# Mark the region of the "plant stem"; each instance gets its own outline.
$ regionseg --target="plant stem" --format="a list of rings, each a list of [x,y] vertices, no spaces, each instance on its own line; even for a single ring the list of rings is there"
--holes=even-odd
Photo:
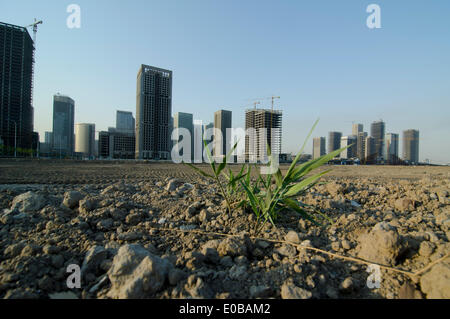
[[[223,195],[227,205],[229,211],[229,215],[231,218],[231,206],[230,204],[227,196],[221,182],[220,181],[219,177],[216,175],[215,174],[216,180],[221,190],[222,194]]]

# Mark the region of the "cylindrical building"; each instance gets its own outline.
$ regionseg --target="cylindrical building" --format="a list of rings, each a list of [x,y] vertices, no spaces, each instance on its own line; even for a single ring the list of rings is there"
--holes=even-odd
[[[81,154],[85,157],[90,157],[94,156],[95,148],[95,124],[84,123],[80,123],[75,125],[75,152]]]

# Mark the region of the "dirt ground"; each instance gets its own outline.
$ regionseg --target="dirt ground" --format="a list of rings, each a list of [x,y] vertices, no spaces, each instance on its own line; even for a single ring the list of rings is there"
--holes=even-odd
[[[124,181],[130,183],[162,179],[169,177],[180,178],[188,180],[198,178],[197,173],[185,166],[167,162],[163,163],[151,162],[144,163],[131,161],[82,161],[46,160],[10,160],[0,159],[0,184],[88,184],[107,183]],[[343,177],[348,178],[368,178],[372,180],[391,180],[402,179],[414,181],[426,177],[450,178],[450,167],[442,166],[344,166],[332,166],[333,171],[325,176],[330,179]],[[288,164],[280,164],[281,169],[284,173],[289,166]],[[242,167],[238,164],[234,164],[232,169],[236,172]],[[207,169],[207,165],[203,164],[198,166]],[[329,166],[325,166],[320,170],[329,169]]]
[[[0,159],[0,298],[284,298],[450,298],[450,222],[449,197],[450,167],[336,166],[322,180],[324,184],[316,185],[297,200],[316,208],[333,222],[317,226],[290,212],[280,215],[275,227],[267,223],[260,232],[255,231],[259,226],[253,213],[247,209],[237,208],[226,214],[226,204],[214,182],[199,175],[189,167],[170,163],[122,161],[80,161]],[[75,264],[81,266],[82,286],[74,289],[67,286],[68,267]],[[369,263],[388,267],[369,273]],[[409,275],[431,265],[417,277]],[[240,165],[232,165],[234,171],[239,171]],[[283,164],[280,169],[285,172],[288,166]],[[318,252],[315,248],[335,255]],[[379,286],[369,284],[378,280]],[[330,169],[326,165],[319,170]]]

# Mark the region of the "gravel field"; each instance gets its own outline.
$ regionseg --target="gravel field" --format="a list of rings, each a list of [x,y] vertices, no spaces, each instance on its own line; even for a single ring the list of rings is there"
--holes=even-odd
[[[257,224],[253,214],[240,208],[227,215],[225,203],[214,182],[200,176],[188,167],[169,163],[102,162],[0,159],[0,298],[295,298],[450,298],[450,250],[449,167],[337,166],[322,179],[327,184],[317,185],[298,199],[314,206],[333,220],[332,224],[317,227],[289,212],[280,217],[276,227],[267,224],[259,234],[255,232]],[[81,287],[71,289],[67,286],[69,265],[79,265],[81,272]],[[416,276],[408,275],[422,269],[431,263],[431,267]],[[342,258],[335,255],[356,258],[367,263]],[[335,256],[313,250],[314,248],[329,252]],[[241,167],[233,164],[236,171]]]

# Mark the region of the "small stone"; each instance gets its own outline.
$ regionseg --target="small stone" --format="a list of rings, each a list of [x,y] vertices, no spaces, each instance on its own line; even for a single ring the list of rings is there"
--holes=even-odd
[[[81,273],[83,274],[87,272],[94,272],[94,273],[98,270],[100,265],[107,257],[108,252],[107,251],[103,246],[94,246],[87,251],[81,268]]]
[[[336,241],[335,243],[334,241],[331,245],[332,250],[337,251],[339,251],[341,247],[340,242]]]
[[[200,222],[206,223],[204,222],[206,222],[210,219],[210,215],[208,211],[206,209],[202,209],[199,215],[199,218]]]
[[[95,209],[96,205],[96,203],[94,200],[90,199],[83,199],[79,201],[79,211],[83,213],[87,213],[90,212]]]
[[[400,251],[401,247],[400,237],[399,236],[396,227],[393,226],[386,222],[380,222],[374,226],[368,234],[364,235],[359,238],[359,257],[368,261],[382,264],[395,265],[397,257]]]
[[[428,299],[450,299],[450,262],[444,261],[435,265],[427,272],[421,277],[420,282],[421,289]]]
[[[165,282],[170,269],[173,267],[168,261],[150,253],[140,245],[124,245],[119,250],[117,254],[114,258],[112,266],[108,272],[108,276],[111,282],[111,288],[108,293],[108,297],[123,299],[134,298],[146,298],[161,290]]]
[[[288,243],[289,242],[296,244],[300,244],[301,240],[300,236],[297,232],[293,231],[289,231],[285,237],[285,239]]]
[[[349,241],[344,239],[344,240],[341,241],[341,244],[344,249],[347,250],[351,249],[351,245]]]
[[[76,191],[68,191],[70,192],[66,192],[64,195],[63,205],[71,209],[76,207],[79,206],[79,202],[83,197],[83,196],[80,192]]]
[[[309,299],[312,297],[312,293],[309,291],[302,288],[298,287],[291,283],[284,283],[281,288],[281,298],[284,299]]]
[[[283,246],[277,249],[276,248],[276,252],[282,256],[289,257],[295,257],[296,255],[296,249],[291,245],[283,245]]]
[[[218,252],[220,256],[224,256],[227,255],[233,257],[237,256],[246,255],[247,253],[247,249],[245,244],[246,243],[241,240],[237,238],[225,238],[219,245],[217,249]]]
[[[397,210],[402,212],[414,210],[415,206],[415,201],[407,198],[403,198],[399,199],[394,202],[394,206]]]
[[[35,193],[30,191],[31,192],[24,193],[15,197],[13,200],[11,208],[12,212],[16,209],[20,212],[24,213],[25,212],[31,212],[40,210],[41,208],[45,206],[45,201],[44,197]]]
[[[349,293],[353,290],[355,285],[352,277],[347,277],[340,285],[340,290],[345,293]]]
[[[419,252],[420,255],[424,257],[428,257],[434,252],[436,245],[430,242],[426,241],[422,241],[420,245]]]

